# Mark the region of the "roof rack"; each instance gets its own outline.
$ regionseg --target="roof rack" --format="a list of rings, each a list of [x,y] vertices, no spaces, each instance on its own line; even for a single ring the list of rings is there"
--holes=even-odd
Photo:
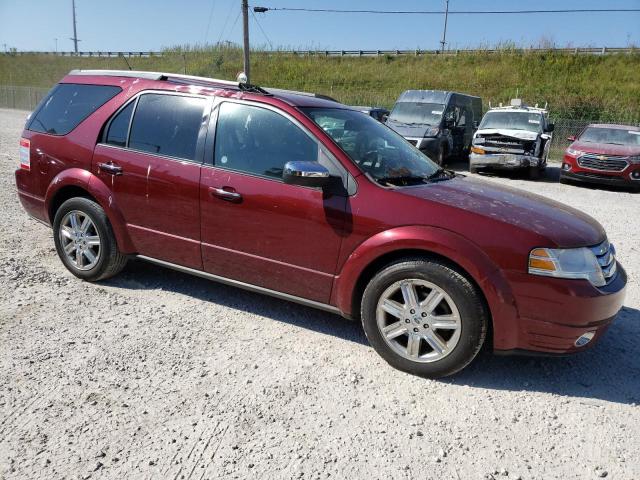
[[[332,97],[320,94],[273,88],[265,89],[256,85],[240,83],[236,81],[223,80],[206,77],[195,76],[180,74],[156,72],[127,70],[88,70],[74,69],[69,72],[69,75],[91,75],[112,76],[138,78],[161,81],[168,81],[176,83],[209,87],[215,87],[232,88],[249,93],[255,93],[265,95],[273,95],[279,93],[301,95],[339,102]]]
[[[180,74],[156,72],[127,70],[83,70],[77,69],[69,72],[69,75],[94,75],[139,78],[151,80],[166,81],[172,81],[178,83],[198,84],[204,86],[219,86],[234,87],[241,90],[240,82]]]

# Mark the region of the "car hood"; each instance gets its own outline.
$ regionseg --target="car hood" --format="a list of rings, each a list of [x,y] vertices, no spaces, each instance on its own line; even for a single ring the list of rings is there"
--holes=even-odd
[[[574,247],[595,245],[603,241],[606,236],[604,229],[597,221],[580,211],[541,196],[487,181],[462,176],[458,176],[450,180],[399,190],[405,194],[446,205],[506,223],[546,238],[559,247]]]
[[[611,155],[628,156],[633,156],[640,155],[640,146],[607,144],[605,143],[596,143],[575,141],[570,147],[572,149],[590,153]]]
[[[501,135],[511,137],[518,139],[527,140],[536,140],[539,134],[540,133],[523,130],[507,129],[484,129],[480,130],[477,130],[476,135]]]
[[[433,127],[430,125],[423,124],[415,125],[408,125],[400,123],[396,123],[392,120],[388,119],[386,125],[402,136],[404,137],[423,138],[428,129]]]

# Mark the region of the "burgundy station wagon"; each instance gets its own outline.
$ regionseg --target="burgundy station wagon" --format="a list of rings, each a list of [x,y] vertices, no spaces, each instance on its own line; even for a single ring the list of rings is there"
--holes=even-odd
[[[533,195],[444,170],[390,129],[370,117],[325,97],[182,75],[123,71],[73,71],[55,86],[29,118],[20,143],[20,165],[15,174],[19,197],[27,213],[53,227],[56,249],[64,265],[79,278],[94,282],[117,274],[132,256],[171,268],[316,307],[362,321],[366,335],[377,352],[394,367],[430,378],[452,374],[471,362],[485,342],[496,352],[572,353],[588,347],[606,330],[623,304],[626,276],[602,227],[590,217],[564,205]]]

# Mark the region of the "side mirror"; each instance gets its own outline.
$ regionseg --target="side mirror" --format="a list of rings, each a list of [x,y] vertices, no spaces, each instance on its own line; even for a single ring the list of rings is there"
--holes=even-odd
[[[546,131],[549,132],[553,132],[555,128],[555,124],[551,123],[550,122],[547,126]]]
[[[567,137],[567,140],[570,142],[575,142],[576,140],[576,136],[574,135],[570,135],[572,136]]]
[[[389,116],[389,114],[385,114],[387,113],[383,114],[382,114],[381,118],[381,122],[384,123],[386,122]]]
[[[455,125],[455,123],[453,119],[446,119],[444,123],[445,128],[450,129],[454,127]]]
[[[288,184],[312,187],[322,187],[329,184],[330,180],[330,172],[318,162],[304,161],[292,161],[285,164],[283,172],[283,179],[284,183]]]

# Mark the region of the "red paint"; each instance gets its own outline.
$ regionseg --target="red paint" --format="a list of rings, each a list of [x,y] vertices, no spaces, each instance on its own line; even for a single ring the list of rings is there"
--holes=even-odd
[[[561,280],[527,274],[528,252],[535,247],[573,247],[594,245],[607,238],[601,226],[583,213],[535,195],[464,177],[422,186],[388,190],[371,182],[318,126],[298,110],[297,106],[336,106],[322,99],[285,94],[272,96],[124,77],[72,76],[62,82],[117,85],[124,89],[66,136],[57,137],[25,130],[23,137],[30,141],[31,171],[17,169],[16,179],[20,200],[28,213],[50,223],[49,210],[68,188],[82,188],[102,205],[113,227],[121,252],[145,255],[338,307],[343,314],[357,316],[357,286],[368,266],[399,252],[422,252],[443,257],[467,274],[481,289],[492,315],[495,350],[523,349],[557,353],[574,351],[573,342],[582,333],[595,330],[600,336],[622,305],[626,279],[623,269],[616,280],[602,291],[581,280]],[[271,105],[298,120],[328,149],[355,179],[358,193],[350,197],[332,195],[322,191],[232,172],[205,164],[184,161],[99,144],[100,131],[107,120],[125,101],[142,90],[168,90],[221,98],[228,97]],[[101,162],[122,167],[122,175],[112,175],[98,168]]]
[[[575,181],[613,185],[640,189],[640,145],[621,145],[610,143],[598,143],[581,141],[580,136],[577,138],[573,137],[573,142],[566,150],[563,159],[563,168],[560,176]],[[622,171],[606,171],[580,166],[578,162],[578,157],[585,153],[600,155],[609,155],[629,158],[628,164]],[[640,133],[640,128],[632,126],[600,124],[593,124],[586,127],[601,127],[630,130]],[[580,155],[569,154],[569,150],[580,151]],[[571,167],[569,171],[564,170],[567,166]]]

